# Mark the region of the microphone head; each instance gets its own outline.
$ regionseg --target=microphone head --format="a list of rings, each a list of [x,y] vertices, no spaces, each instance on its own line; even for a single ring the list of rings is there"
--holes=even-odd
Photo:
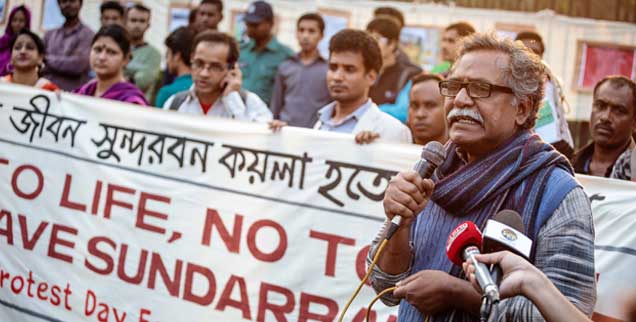
[[[432,141],[423,146],[421,158],[427,160],[433,164],[437,167],[445,161],[446,157],[446,151],[441,143],[436,141]]]
[[[527,259],[530,255],[532,244],[532,240],[524,235],[525,229],[521,217],[516,211],[510,210],[503,210],[492,217],[494,218],[488,220],[485,227],[483,236],[482,253],[489,253],[506,250],[510,251]]]
[[[472,221],[467,221],[457,226],[449,235],[446,245],[446,250],[447,256],[455,265],[461,266],[464,260],[462,254],[464,249],[469,246],[475,246],[481,249],[482,239],[482,234],[476,225]]]
[[[525,227],[524,227],[521,215],[517,211],[506,209],[499,212],[491,218],[492,219],[508,226],[524,234],[525,234]]]

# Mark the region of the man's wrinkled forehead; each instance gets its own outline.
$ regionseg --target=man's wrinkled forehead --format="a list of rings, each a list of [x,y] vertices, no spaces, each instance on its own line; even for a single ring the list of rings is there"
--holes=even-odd
[[[461,80],[486,80],[490,82],[502,81],[505,70],[509,68],[509,59],[508,55],[502,52],[491,50],[477,50],[468,52],[459,57],[450,69],[448,79]]]

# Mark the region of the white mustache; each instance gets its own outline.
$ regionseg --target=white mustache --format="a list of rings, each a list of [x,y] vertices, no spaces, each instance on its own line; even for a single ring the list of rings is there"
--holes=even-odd
[[[455,121],[461,117],[469,118],[483,125],[484,121],[482,116],[481,116],[479,112],[476,111],[471,109],[467,109],[453,108],[449,113],[447,116],[447,121],[448,119],[449,124]]]

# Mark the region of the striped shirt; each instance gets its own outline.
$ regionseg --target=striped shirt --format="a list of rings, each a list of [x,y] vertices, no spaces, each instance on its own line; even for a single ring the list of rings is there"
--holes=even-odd
[[[563,200],[557,209],[540,230],[536,239],[536,257],[535,266],[544,272],[561,293],[586,315],[591,316],[596,299],[595,275],[594,266],[594,232],[592,214],[589,201],[582,188],[578,187],[572,190]],[[530,300],[521,295],[501,301],[498,307],[498,316],[491,316],[490,321],[544,321],[542,315]],[[396,275],[389,275],[376,266],[370,277],[371,284],[378,293],[410,275],[416,272],[411,272],[411,267],[403,273]],[[379,243],[383,239],[388,222],[386,222],[373,242],[366,263],[370,263]],[[399,304],[400,300],[387,293],[382,299],[384,303],[391,306]],[[458,318],[466,314],[452,314]],[[411,252],[421,251],[412,247]],[[459,319],[452,319],[449,321],[464,321]],[[447,236],[439,236],[445,240]]]

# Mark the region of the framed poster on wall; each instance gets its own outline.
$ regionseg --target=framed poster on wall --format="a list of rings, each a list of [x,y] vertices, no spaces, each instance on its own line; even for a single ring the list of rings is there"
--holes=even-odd
[[[407,25],[402,30],[400,34],[400,44],[402,49],[411,60],[413,62],[417,64],[425,70],[431,70],[439,61],[440,44],[442,31],[442,27],[427,25]]]
[[[0,24],[4,24],[6,19],[7,19],[7,9],[8,11],[7,4],[7,0],[0,0]]]
[[[326,8],[318,8],[318,12],[322,17],[325,23],[324,37],[319,44],[318,47],[322,57],[326,58],[329,57],[329,52],[328,48],[331,37],[339,31],[350,27],[350,19],[351,15],[350,12]]]
[[[611,75],[622,75],[632,79],[636,78],[636,47],[632,46],[610,43],[578,40],[577,45],[577,51],[575,63],[575,74],[573,80],[573,89],[580,92],[592,92],[594,85],[600,80],[606,76]]]
[[[189,16],[192,9],[190,5],[184,4],[171,4],[169,8],[169,16],[168,23],[169,33],[180,27],[184,26],[188,26],[189,22]]]
[[[249,41],[249,38],[246,33],[246,25],[244,19],[245,11],[234,9],[232,9],[231,14],[231,34],[241,43]]]

